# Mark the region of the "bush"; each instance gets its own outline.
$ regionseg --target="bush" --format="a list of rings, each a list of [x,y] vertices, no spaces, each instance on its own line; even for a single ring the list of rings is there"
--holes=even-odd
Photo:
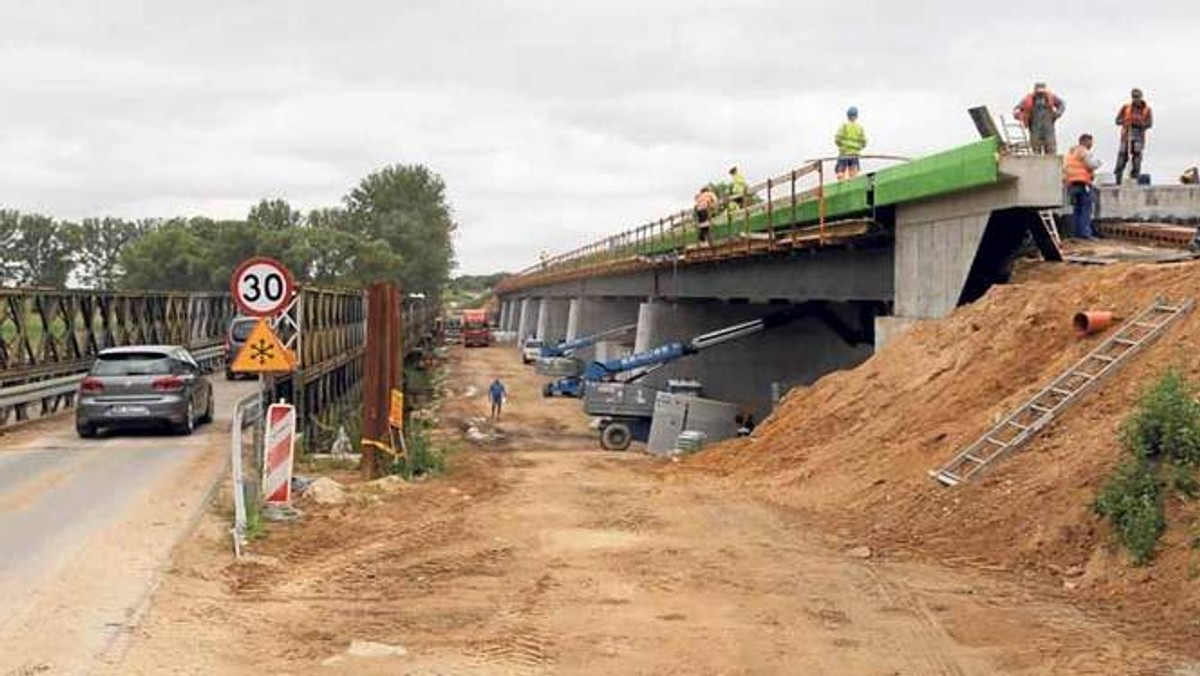
[[[1132,458],[1121,464],[1104,485],[1093,506],[1097,513],[1110,519],[1122,544],[1128,549],[1135,565],[1142,565],[1148,562],[1153,556],[1157,541],[1166,526],[1162,500],[1162,486],[1153,463],[1142,458]]]
[[[1193,397],[1195,390],[1181,373],[1173,369],[1163,374],[1142,396],[1135,414],[1128,419],[1123,427],[1123,443],[1129,451],[1143,459],[1163,458],[1177,464],[1192,466],[1200,464],[1200,406]]]
[[[445,470],[445,459],[441,451],[434,446],[430,437],[427,424],[411,420],[409,427],[405,434],[407,453],[399,457],[390,469],[393,474],[399,474],[408,480],[421,475],[439,473]]]

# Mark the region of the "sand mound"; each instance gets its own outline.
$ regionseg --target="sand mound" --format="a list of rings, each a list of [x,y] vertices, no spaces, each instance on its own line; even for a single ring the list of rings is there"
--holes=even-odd
[[[829,375],[808,388],[793,391],[751,438],[723,444],[689,461],[688,465],[721,473],[775,501],[812,512],[815,519],[884,553],[905,553],[1065,575],[1104,567],[1106,572],[1066,585],[1098,598],[1114,598],[1187,631],[1178,613],[1200,609],[1200,584],[1188,585],[1191,549],[1180,545],[1198,512],[1194,506],[1170,505],[1173,524],[1149,581],[1125,565],[1099,566],[1111,541],[1107,528],[1089,509],[1099,486],[1119,458],[1118,429],[1141,389],[1168,365],[1178,365],[1194,379],[1200,378],[1200,311],[1192,313],[1017,453],[995,463],[972,483],[948,490],[927,475],[1104,339],[1100,336],[1079,340],[1071,329],[1071,316],[1081,308],[1110,309],[1127,319],[1161,295],[1171,300],[1200,297],[1200,263],[1156,266],[1125,264],[1099,268],[1035,265],[1010,285],[995,287],[981,299],[946,318],[917,325],[856,369]]]

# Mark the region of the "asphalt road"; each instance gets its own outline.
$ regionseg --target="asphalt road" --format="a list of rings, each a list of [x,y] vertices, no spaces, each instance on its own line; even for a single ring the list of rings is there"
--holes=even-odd
[[[88,673],[119,649],[123,632],[131,627],[169,561],[172,548],[192,525],[209,491],[225,468],[228,455],[230,421],[236,400],[253,391],[255,383],[227,383],[215,377],[216,420],[187,437],[145,432],[110,434],[98,439],[83,440],[76,437],[70,416],[0,438],[0,676]]]

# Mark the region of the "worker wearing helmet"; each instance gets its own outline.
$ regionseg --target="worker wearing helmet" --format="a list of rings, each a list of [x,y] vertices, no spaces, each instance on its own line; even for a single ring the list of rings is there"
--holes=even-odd
[[[1130,177],[1135,183],[1141,172],[1141,165],[1147,130],[1151,128],[1153,121],[1151,108],[1146,102],[1141,89],[1135,88],[1131,91],[1131,100],[1119,109],[1115,122],[1121,129],[1120,147],[1115,168],[1116,183],[1121,184],[1123,173],[1127,163],[1130,163]]]
[[[737,166],[734,166],[729,169],[729,175],[731,179],[730,190],[731,206],[735,205],[739,208],[744,208],[748,191],[748,187],[746,179]]]
[[[1059,97],[1049,90],[1044,82],[1036,82],[1033,91],[1025,96],[1013,109],[1013,114],[1029,131],[1031,147],[1034,153],[1056,154],[1055,122],[1065,113],[1065,102]]]
[[[858,109],[854,106],[850,106],[846,113],[847,120],[839,128],[835,136],[835,144],[838,150],[838,156],[835,169],[838,180],[855,177],[860,172],[860,155],[867,144],[867,140],[864,129],[858,121]]]

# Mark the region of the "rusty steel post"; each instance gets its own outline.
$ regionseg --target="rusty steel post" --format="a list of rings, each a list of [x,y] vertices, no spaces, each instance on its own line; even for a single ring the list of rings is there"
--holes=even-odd
[[[375,283],[368,288],[367,331],[364,358],[362,473],[366,479],[378,478],[383,473],[376,444],[387,445],[390,438],[388,416],[392,389],[398,386],[397,370],[403,366],[399,356],[403,349],[402,322],[400,318],[399,297],[396,286],[391,283]]]

